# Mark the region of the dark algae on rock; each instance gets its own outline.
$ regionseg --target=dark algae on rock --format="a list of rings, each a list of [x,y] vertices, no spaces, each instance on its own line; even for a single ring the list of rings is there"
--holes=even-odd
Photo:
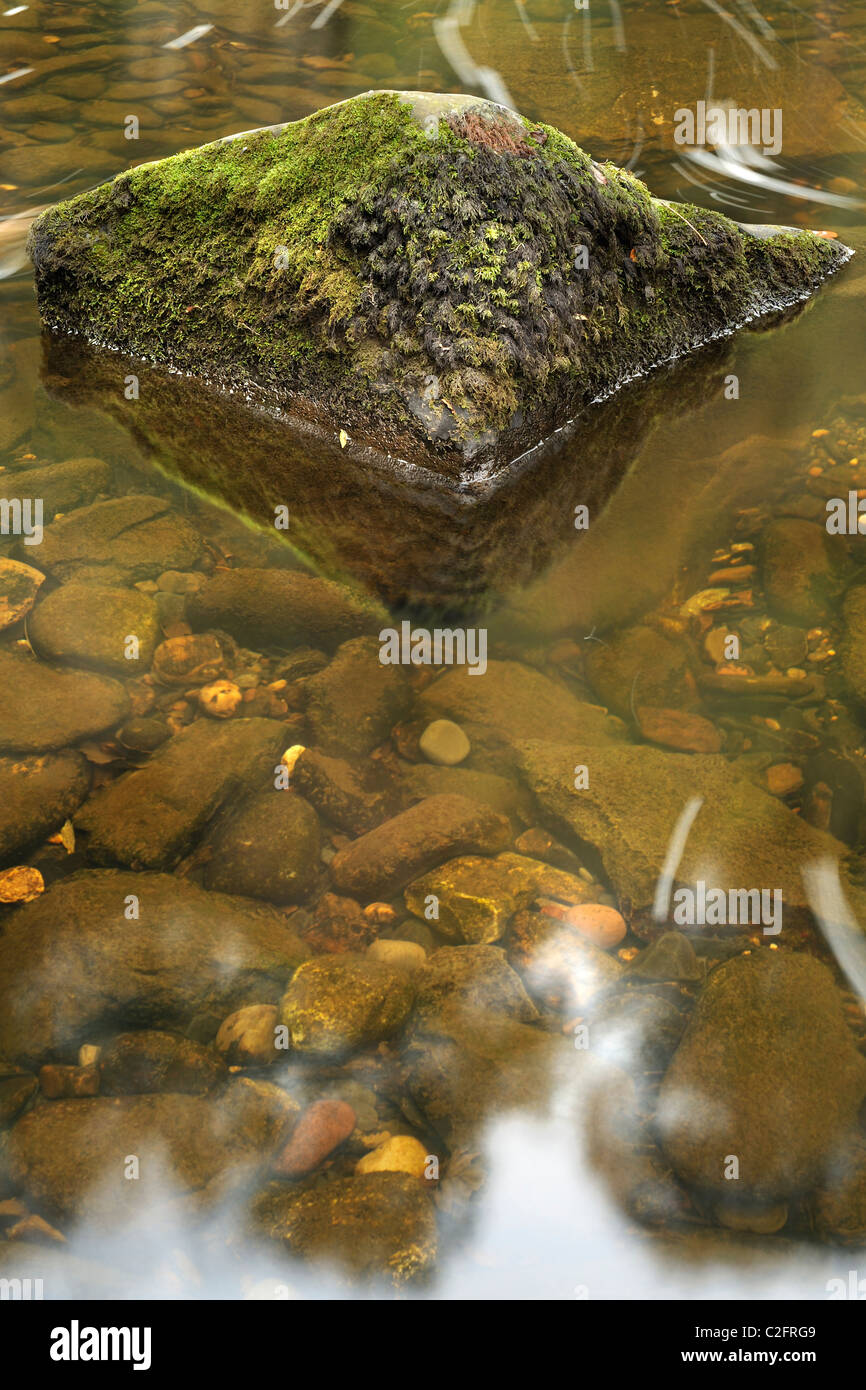
[[[846,247],[800,229],[741,226],[718,212],[659,200],[629,171],[596,162],[562,133],[479,97],[374,90],[287,124],[251,131],[138,167],[46,211],[35,221],[29,241],[44,324],[188,372],[315,426],[459,478],[509,461],[623,383],[756,317],[804,298],[851,254]]]

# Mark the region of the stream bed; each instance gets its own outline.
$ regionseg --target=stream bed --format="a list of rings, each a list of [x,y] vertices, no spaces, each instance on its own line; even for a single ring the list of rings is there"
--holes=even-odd
[[[545,0],[165,4],[159,2],[10,6],[0,21],[0,1277],[43,1279],[47,1298],[827,1298],[866,1248],[866,547],[857,504],[866,498],[863,284],[866,6]],[[24,240],[37,211],[132,166],[236,132],[289,120],[373,87],[478,93],[561,129],[595,157],[627,166],[659,196],[706,205],[741,221],[821,229],[857,253],[811,300],[625,387],[508,469],[484,495],[400,473],[348,438],[303,431],[179,374],[41,330]],[[781,150],[678,144],[677,112],[704,100],[777,113]]]

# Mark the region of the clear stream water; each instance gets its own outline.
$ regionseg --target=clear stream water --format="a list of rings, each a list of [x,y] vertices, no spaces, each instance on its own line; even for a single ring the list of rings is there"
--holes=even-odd
[[[457,519],[351,481],[351,465],[302,442],[227,434],[194,384],[171,419],[149,420],[145,436],[135,434],[82,347],[73,341],[45,359],[24,238],[34,212],[127,168],[236,131],[293,119],[371,87],[477,92],[560,128],[595,155],[629,166],[658,196],[696,202],[741,220],[825,229],[861,253],[866,243],[866,5],[722,0],[462,0],[307,0],[276,7],[259,0],[195,4],[10,4],[0,18],[0,435],[9,477],[26,464],[96,456],[110,463],[113,491],[162,491],[192,518],[227,563],[297,564],[375,595],[399,612],[486,613],[498,652],[553,673],[584,694],[586,642],[642,620],[687,628],[698,653],[719,613],[684,619],[682,608],[732,556],[760,555],[766,526],[787,515],[821,521],[824,497],[866,485],[864,256],[859,254],[795,316],[738,336],[691,363],[635,385],[476,513]],[[486,1182],[464,1239],[442,1249],[436,1278],[421,1297],[825,1297],[826,1281],[849,1268],[850,1253],[812,1241],[803,1221],[772,1237],[737,1241],[709,1223],[646,1229],[618,1203],[610,1174],[584,1157],[566,1103],[553,1102],[546,1117],[492,1116],[483,1143]],[[753,753],[795,769],[787,805],[820,826],[820,783],[831,804],[824,817],[859,863],[863,845],[858,794],[850,812],[831,774],[802,773],[805,759],[831,750],[859,785],[866,779],[864,715],[840,673],[841,617],[837,600],[822,617],[799,623],[801,654],[784,664],[820,682],[815,700],[707,698],[701,711],[725,733],[728,753]],[[782,151],[768,158],[737,147],[688,151],[674,142],[674,112],[702,99],[783,112]],[[267,1278],[299,1295],[319,1290],[318,1273],[265,1265],[244,1283],[233,1268],[200,1267],[192,1233],[187,1251],[154,1254],[153,1289],[190,1297],[268,1291]],[[761,623],[773,614],[757,574],[749,599],[734,610],[758,676],[770,670]],[[258,526],[274,495],[243,482],[259,476],[271,448],[293,520],[287,541]],[[120,1256],[84,1229],[72,1238],[76,1256],[102,1269]],[[208,497],[209,469],[239,479],[233,496]],[[88,1291],[88,1266],[69,1264],[56,1276],[76,1292]],[[574,532],[574,505],[592,498],[590,530]],[[124,137],[130,115],[138,118],[138,140]],[[626,939],[626,959],[642,943]]]

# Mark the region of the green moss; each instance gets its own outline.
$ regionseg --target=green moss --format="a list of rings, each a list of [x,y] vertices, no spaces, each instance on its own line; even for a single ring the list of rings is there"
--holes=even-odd
[[[531,433],[553,427],[585,402],[768,306],[807,292],[840,261],[840,247],[802,232],[758,240],[718,213],[659,202],[629,172],[598,164],[555,128],[533,125],[480,100],[468,106],[456,98],[434,130],[424,130],[406,94],[380,92],[353,99],[285,127],[213,144],[138,168],[44,213],[30,239],[43,318],[55,327],[201,375],[283,405],[301,397],[339,424],[363,429],[408,451],[413,437],[429,452],[462,456],[521,420]],[[575,265],[579,246],[588,247],[588,267]]]

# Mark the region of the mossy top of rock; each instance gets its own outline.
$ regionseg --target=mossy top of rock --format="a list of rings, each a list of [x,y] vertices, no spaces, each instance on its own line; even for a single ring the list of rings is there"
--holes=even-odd
[[[632,173],[595,161],[561,132],[477,97],[374,90],[297,121],[242,134],[136,168],[43,213],[30,237],[41,312],[47,325],[193,373],[367,441],[458,475],[468,459],[505,461],[558,426],[584,404],[654,366],[767,311],[802,298],[850,254],[847,248],[804,230],[742,227],[717,212],[657,200]]]

